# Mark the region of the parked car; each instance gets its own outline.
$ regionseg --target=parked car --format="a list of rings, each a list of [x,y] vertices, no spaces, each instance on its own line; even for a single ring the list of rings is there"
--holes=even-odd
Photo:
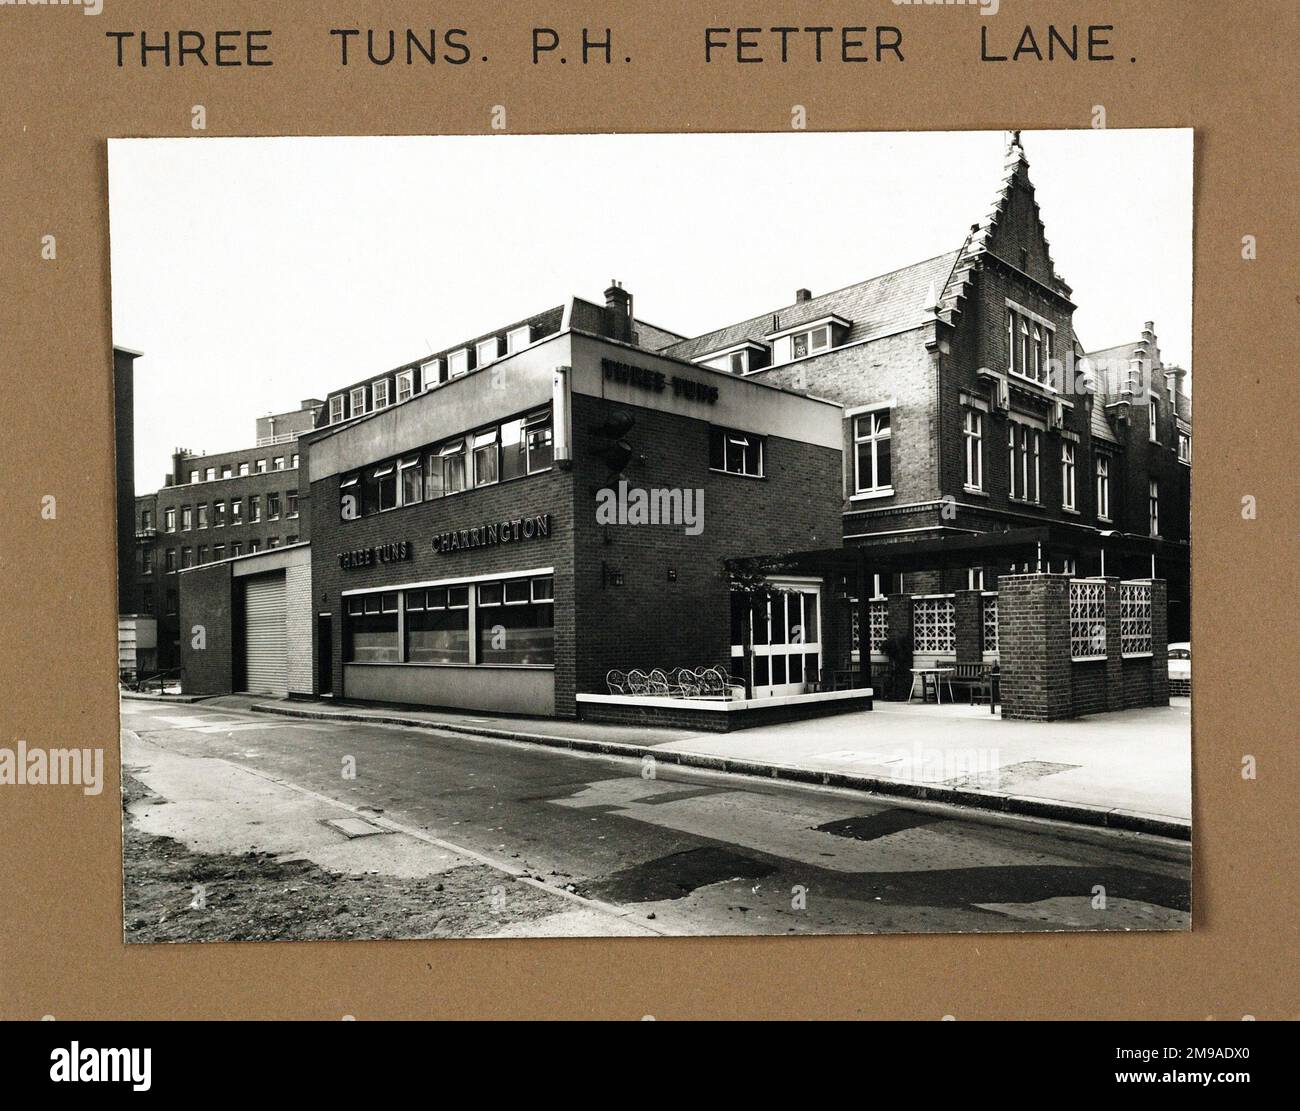
[[[1191,680],[1190,642],[1175,642],[1168,645],[1168,673],[1170,680]]]

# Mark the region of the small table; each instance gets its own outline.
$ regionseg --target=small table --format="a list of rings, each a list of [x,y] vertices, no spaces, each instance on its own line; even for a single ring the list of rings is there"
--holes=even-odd
[[[946,677],[950,677],[955,669],[951,667],[927,667],[925,668],[910,668],[913,678],[908,699],[909,703],[914,696],[917,680],[920,679],[922,700],[925,701],[927,683],[932,680],[936,694],[936,700],[938,704],[942,704],[941,680]],[[950,703],[953,699],[950,679],[949,689]]]

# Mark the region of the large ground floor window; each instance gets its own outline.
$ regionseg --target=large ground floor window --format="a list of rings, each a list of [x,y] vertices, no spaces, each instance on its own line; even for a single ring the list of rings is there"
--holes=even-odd
[[[344,660],[353,663],[397,663],[427,665],[554,666],[554,586],[552,573],[530,573],[516,576],[348,595],[344,600]]]

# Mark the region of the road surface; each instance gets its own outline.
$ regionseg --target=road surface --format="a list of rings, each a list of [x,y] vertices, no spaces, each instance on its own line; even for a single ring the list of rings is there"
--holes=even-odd
[[[168,802],[150,811],[157,828],[200,852],[239,847],[313,859],[340,870],[382,872],[410,867],[385,836],[349,840],[324,823],[328,815],[378,818],[411,845],[482,870],[484,898],[501,897],[503,873],[556,892],[521,920],[505,913],[475,934],[750,934],[1185,929],[1190,927],[1190,847],[1164,839],[666,765],[648,769],[637,761],[514,742],[384,725],[311,721],[258,714],[234,698],[189,705],[123,701],[123,725],[140,739],[126,739],[125,765]],[[305,815],[276,799],[304,800]]]

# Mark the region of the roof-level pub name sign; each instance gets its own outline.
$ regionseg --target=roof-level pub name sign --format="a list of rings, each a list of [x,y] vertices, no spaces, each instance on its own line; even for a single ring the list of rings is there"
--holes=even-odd
[[[549,512],[495,522],[488,522],[478,526],[444,532],[434,536],[432,543],[434,552],[448,554],[467,549],[495,546],[550,537],[551,517]],[[352,569],[413,559],[415,546],[411,541],[394,541],[341,553],[337,557],[341,568]]]
[[[602,358],[603,375],[606,380],[627,384],[656,393],[664,393],[670,386],[675,397],[705,404],[713,404],[718,401],[719,391],[717,387],[677,376],[669,376],[662,372]]]

